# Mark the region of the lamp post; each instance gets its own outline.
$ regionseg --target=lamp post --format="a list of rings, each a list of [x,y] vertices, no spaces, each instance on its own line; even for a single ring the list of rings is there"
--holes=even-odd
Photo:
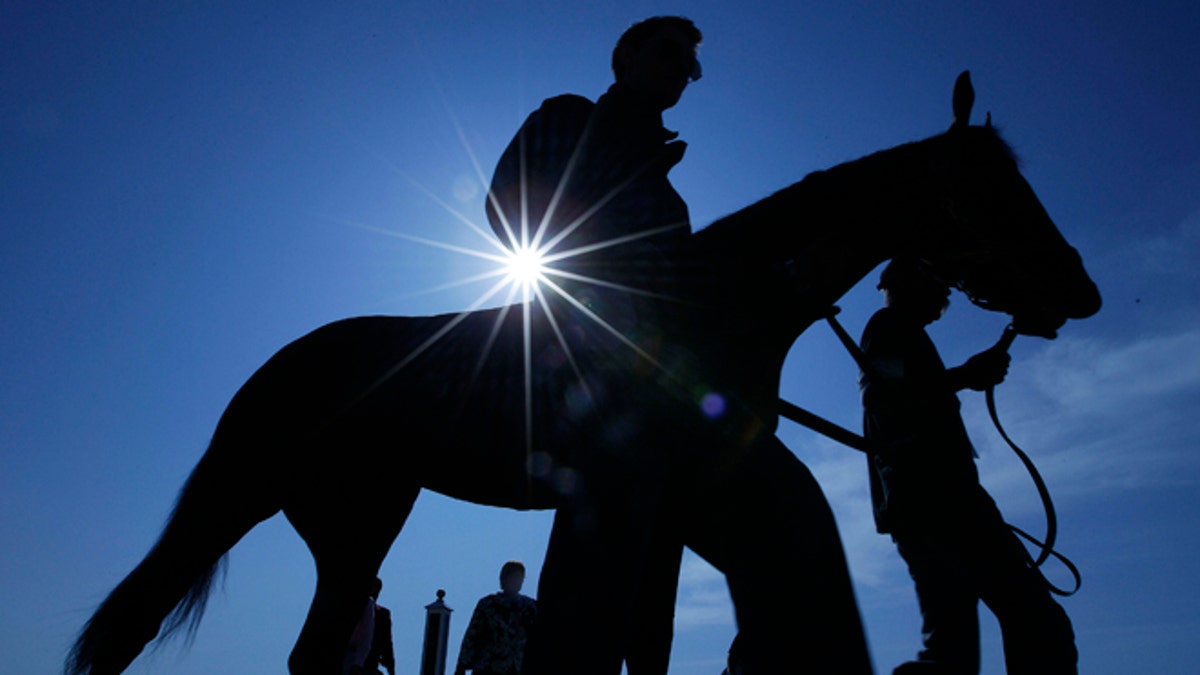
[[[437,599],[425,607],[427,613],[421,662],[420,675],[444,675],[446,666],[450,614],[453,610],[444,604],[445,590],[437,589]]]

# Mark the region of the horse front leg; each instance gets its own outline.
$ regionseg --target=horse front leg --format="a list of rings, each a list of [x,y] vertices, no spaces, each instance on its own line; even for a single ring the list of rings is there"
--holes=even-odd
[[[693,494],[684,512],[687,516],[685,543],[726,575],[739,626],[739,650],[746,675],[810,672],[856,674],[872,673],[870,659],[846,561],[832,512],[813,475],[779,440],[772,436],[758,440],[739,464],[714,487]]]

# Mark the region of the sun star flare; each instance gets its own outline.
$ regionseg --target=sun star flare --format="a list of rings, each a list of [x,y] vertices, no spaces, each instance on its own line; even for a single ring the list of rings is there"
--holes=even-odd
[[[529,289],[545,279],[545,274],[547,270],[542,252],[532,247],[521,247],[506,255],[505,265],[505,271],[509,280],[523,289]]]

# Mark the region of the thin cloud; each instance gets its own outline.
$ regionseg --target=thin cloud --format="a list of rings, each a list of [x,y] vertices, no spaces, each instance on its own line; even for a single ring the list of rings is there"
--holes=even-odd
[[[1195,263],[1200,252],[1200,209],[1196,208],[1196,189],[1200,187],[1200,161],[1181,170],[1170,182],[1151,192],[1141,212],[1133,214],[1134,232],[1145,231],[1160,233],[1135,242],[1132,250],[1114,251],[1119,265],[1133,259],[1148,273],[1167,277],[1195,279],[1199,276]],[[1184,212],[1189,214],[1173,223],[1172,219]]]
[[[723,575],[713,567],[688,550],[685,555],[681,569],[675,620],[675,629],[682,631],[715,625],[724,626],[731,626],[735,624],[732,604]]]
[[[1065,336],[1014,362],[1009,379],[995,392],[1000,416],[1007,431],[1033,458],[1059,504],[1110,496],[1115,492],[1200,482],[1200,462],[1193,457],[1200,435],[1191,413],[1200,403],[1200,321],[1148,336],[1125,339]],[[889,538],[875,533],[870,504],[865,463],[862,456],[818,435],[802,430],[788,439],[814,473],[834,510],[855,584],[882,591],[905,581]],[[979,454],[981,480],[1009,518],[1038,516],[1041,507],[1027,472],[991,425],[982,394],[962,392],[963,415]]]
[[[1051,344],[1032,359],[1028,370],[1034,374],[1032,384],[1042,394],[1065,408],[1078,410],[1082,414],[1096,414],[1152,406],[1162,399],[1200,390],[1200,327],[1192,327],[1172,334],[1152,336],[1124,344],[1115,344],[1099,339],[1066,339]]]
[[[1192,451],[1200,439],[1192,412],[1200,401],[1200,325],[1187,325],[1169,332],[1133,339],[1075,338],[1063,337],[1013,367],[1013,376],[996,392],[1000,415],[1010,435],[1031,455],[1057,497],[1081,498],[1123,490],[1195,483],[1200,477],[1200,466]],[[981,403],[964,405],[969,427],[983,458],[980,467],[986,487],[997,493],[1026,488],[1029,480],[1018,463],[997,456],[1010,453],[993,430]]]
[[[808,438],[803,439],[804,453],[803,459],[817,479],[834,512],[843,546],[855,585],[877,588],[888,587],[893,583],[898,572],[902,573],[904,568],[896,565],[894,547],[890,537],[877,533],[870,499],[868,470],[865,458],[862,454],[811,432],[804,432]]]

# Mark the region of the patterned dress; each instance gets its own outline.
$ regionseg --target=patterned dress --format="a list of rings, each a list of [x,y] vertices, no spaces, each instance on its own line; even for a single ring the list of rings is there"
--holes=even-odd
[[[536,600],[524,595],[508,596],[499,592],[483,598],[478,602],[464,636],[459,655],[457,671],[472,670],[477,675],[516,675],[520,670],[528,634],[537,616]]]

